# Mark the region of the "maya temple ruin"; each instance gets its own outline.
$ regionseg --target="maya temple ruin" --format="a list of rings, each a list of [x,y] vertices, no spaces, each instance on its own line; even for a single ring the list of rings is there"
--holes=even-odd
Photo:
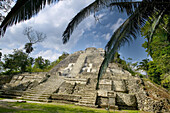
[[[162,88],[160,88],[152,83],[148,81],[143,81],[140,77],[136,76],[132,76],[128,71],[124,70],[115,63],[110,63],[105,73],[100,80],[99,87],[96,91],[96,86],[98,73],[100,66],[104,58],[104,50],[100,48],[88,48],[84,51],[79,51],[72,54],[67,57],[56,66],[52,70],[48,72],[34,73],[26,73],[15,75],[11,78],[10,82],[5,84],[1,86],[0,97],[21,99],[48,102],[68,103],[85,106],[93,107],[117,109],[140,110],[152,112],[169,112],[170,104],[170,97],[168,92]],[[155,90],[147,90],[147,86]]]

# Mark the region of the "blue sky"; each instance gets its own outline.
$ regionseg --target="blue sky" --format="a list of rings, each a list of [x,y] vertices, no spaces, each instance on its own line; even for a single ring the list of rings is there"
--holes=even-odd
[[[66,0],[58,3],[54,5],[48,6],[43,10],[36,16],[27,21],[18,24],[8,28],[6,33],[4,37],[0,39],[0,47],[3,54],[7,54],[11,53],[15,49],[23,49],[25,43],[29,42],[27,38],[23,34],[23,28],[31,26],[36,30],[44,33],[47,35],[47,39],[44,42],[35,44],[34,47],[34,51],[30,54],[32,57],[36,57],[41,56],[52,61],[56,60],[63,52],[73,53],[80,50],[85,50],[85,48],[89,47],[104,48],[106,44],[109,40],[112,34],[124,21],[127,17],[126,14],[119,13],[116,9],[111,11],[106,9],[99,12],[95,15],[99,18],[99,22],[95,21],[94,15],[93,14],[84,20],[75,30],[70,39],[68,43],[64,45],[62,43],[62,34],[70,20],[83,8],[95,0]],[[120,55],[126,59],[130,57],[133,59],[133,62],[137,61],[141,61],[142,59],[147,58],[147,54],[141,46],[145,41],[139,34],[139,38],[131,43],[128,47],[128,43],[119,50]]]

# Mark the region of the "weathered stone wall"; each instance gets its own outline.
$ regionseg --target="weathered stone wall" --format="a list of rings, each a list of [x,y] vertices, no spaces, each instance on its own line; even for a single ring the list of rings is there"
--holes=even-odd
[[[28,89],[29,88],[35,87],[36,86],[48,79],[47,73],[43,72],[45,73],[41,72],[43,73],[26,73],[15,75],[13,76],[10,82],[5,84],[2,86],[2,90],[19,90],[24,91]]]
[[[166,95],[169,95],[164,97],[162,96],[161,96],[158,98],[157,99],[152,96],[147,93],[149,92],[147,92],[145,87],[148,87],[149,85],[144,83],[147,83],[145,82],[141,79],[139,80],[129,80],[127,81],[129,93],[135,94],[137,99],[138,109],[141,110],[152,112],[161,112],[165,113],[166,112],[168,113],[170,108],[170,104],[169,100],[170,100],[169,94],[165,92],[163,90],[162,92],[160,91],[162,89],[158,89],[160,90],[158,91],[157,92],[166,93]],[[152,91],[155,91],[153,90],[155,89],[151,88]],[[153,85],[151,82],[147,81],[148,82]],[[159,88],[155,86],[155,85],[153,86],[157,88]],[[154,94],[154,93],[155,92],[151,93]]]
[[[3,85],[10,82],[12,78],[12,75],[0,75],[0,89],[1,89]]]

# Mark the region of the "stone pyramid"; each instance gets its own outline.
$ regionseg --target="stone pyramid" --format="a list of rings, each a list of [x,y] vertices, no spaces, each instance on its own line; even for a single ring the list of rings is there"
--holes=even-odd
[[[169,93],[165,90],[156,86],[152,83],[148,81],[144,82],[141,78],[132,76],[128,71],[124,70],[115,63],[110,63],[106,71],[105,75],[101,78],[99,86],[99,90],[96,90],[97,77],[99,70],[101,64],[104,58],[104,50],[100,48],[99,49],[93,48],[88,48],[84,51],[79,51],[74,53],[70,55],[62,61],[49,72],[45,73],[30,73],[32,74],[26,73],[22,74],[13,76],[12,80],[8,83],[3,86],[1,92],[1,97],[9,97],[14,98],[14,97],[23,99],[40,101],[53,102],[69,103],[86,106],[93,107],[99,107],[117,109],[124,109],[137,110],[137,109],[146,111],[157,112],[169,112],[169,99],[170,101]],[[152,87],[155,91],[146,90],[146,87]],[[156,92],[162,92],[160,93]]]

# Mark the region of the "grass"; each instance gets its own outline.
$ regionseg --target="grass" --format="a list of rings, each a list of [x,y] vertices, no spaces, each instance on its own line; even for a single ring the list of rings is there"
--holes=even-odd
[[[26,103],[12,102],[8,102],[2,103],[1,101],[0,106],[0,113],[10,113],[8,112],[13,113],[109,113],[109,112],[104,109],[91,108],[87,107],[77,106],[69,104],[49,103]],[[146,112],[137,111],[133,110],[132,111],[128,110],[124,111],[116,111],[110,110],[110,113],[146,113]]]

